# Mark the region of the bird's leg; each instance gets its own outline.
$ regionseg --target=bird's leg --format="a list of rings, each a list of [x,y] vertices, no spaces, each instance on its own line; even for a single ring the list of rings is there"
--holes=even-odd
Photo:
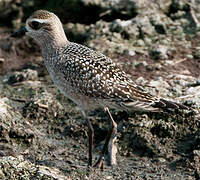
[[[106,151],[109,145],[110,161],[111,165],[117,161],[111,159],[115,158],[116,150],[114,154],[113,148],[114,142],[116,139],[117,129],[117,125],[114,120],[108,108],[106,107],[105,106],[105,110],[108,114],[110,118],[110,121],[111,127],[106,138],[105,143],[102,150],[100,157],[97,162],[94,166],[94,167],[98,167],[102,169],[103,171],[103,166],[104,158]]]
[[[82,111],[82,113],[84,117],[85,121],[86,120],[88,127],[88,136],[89,148],[89,152],[88,156],[89,156],[88,166],[91,167],[92,167],[92,156],[93,148],[94,134],[94,130],[92,125],[88,117],[84,111]]]
[[[117,139],[117,125],[112,116],[108,108],[104,109],[107,111],[110,117],[111,121],[112,131],[108,146],[109,162],[110,165],[116,165],[117,163],[116,161],[117,147],[115,143],[115,142]]]

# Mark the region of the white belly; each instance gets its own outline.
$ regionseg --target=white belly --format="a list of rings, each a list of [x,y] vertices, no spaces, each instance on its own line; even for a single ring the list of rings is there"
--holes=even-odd
[[[57,87],[64,95],[70,99],[80,107],[81,109],[86,110],[96,109],[97,108],[102,107],[101,103],[95,98],[91,97],[89,97],[79,92],[77,88],[72,87],[70,82],[67,81],[63,74],[59,73],[49,72],[52,80]]]

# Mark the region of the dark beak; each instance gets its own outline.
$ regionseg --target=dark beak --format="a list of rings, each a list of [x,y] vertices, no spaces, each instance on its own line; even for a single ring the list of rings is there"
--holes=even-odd
[[[26,28],[24,27],[21,28],[17,31],[12,34],[11,37],[20,37],[24,36],[26,32],[28,32]]]

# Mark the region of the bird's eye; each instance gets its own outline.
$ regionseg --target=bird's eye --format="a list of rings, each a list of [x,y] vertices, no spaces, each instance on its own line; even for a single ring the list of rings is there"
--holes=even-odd
[[[37,21],[31,21],[29,24],[29,25],[32,29],[37,30],[40,28],[40,23]]]

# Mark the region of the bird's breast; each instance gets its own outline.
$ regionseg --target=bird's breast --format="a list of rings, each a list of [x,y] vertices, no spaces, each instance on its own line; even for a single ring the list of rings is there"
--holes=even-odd
[[[47,69],[49,73],[52,80],[56,86],[64,95],[70,99],[75,103],[81,108],[87,110],[89,110],[97,108],[101,106],[98,100],[94,98],[89,97],[85,94],[81,90],[78,84],[78,82],[76,82],[76,77],[73,77],[71,73],[70,72],[66,72],[64,73],[58,69],[57,69],[55,65],[53,66],[47,66]]]

